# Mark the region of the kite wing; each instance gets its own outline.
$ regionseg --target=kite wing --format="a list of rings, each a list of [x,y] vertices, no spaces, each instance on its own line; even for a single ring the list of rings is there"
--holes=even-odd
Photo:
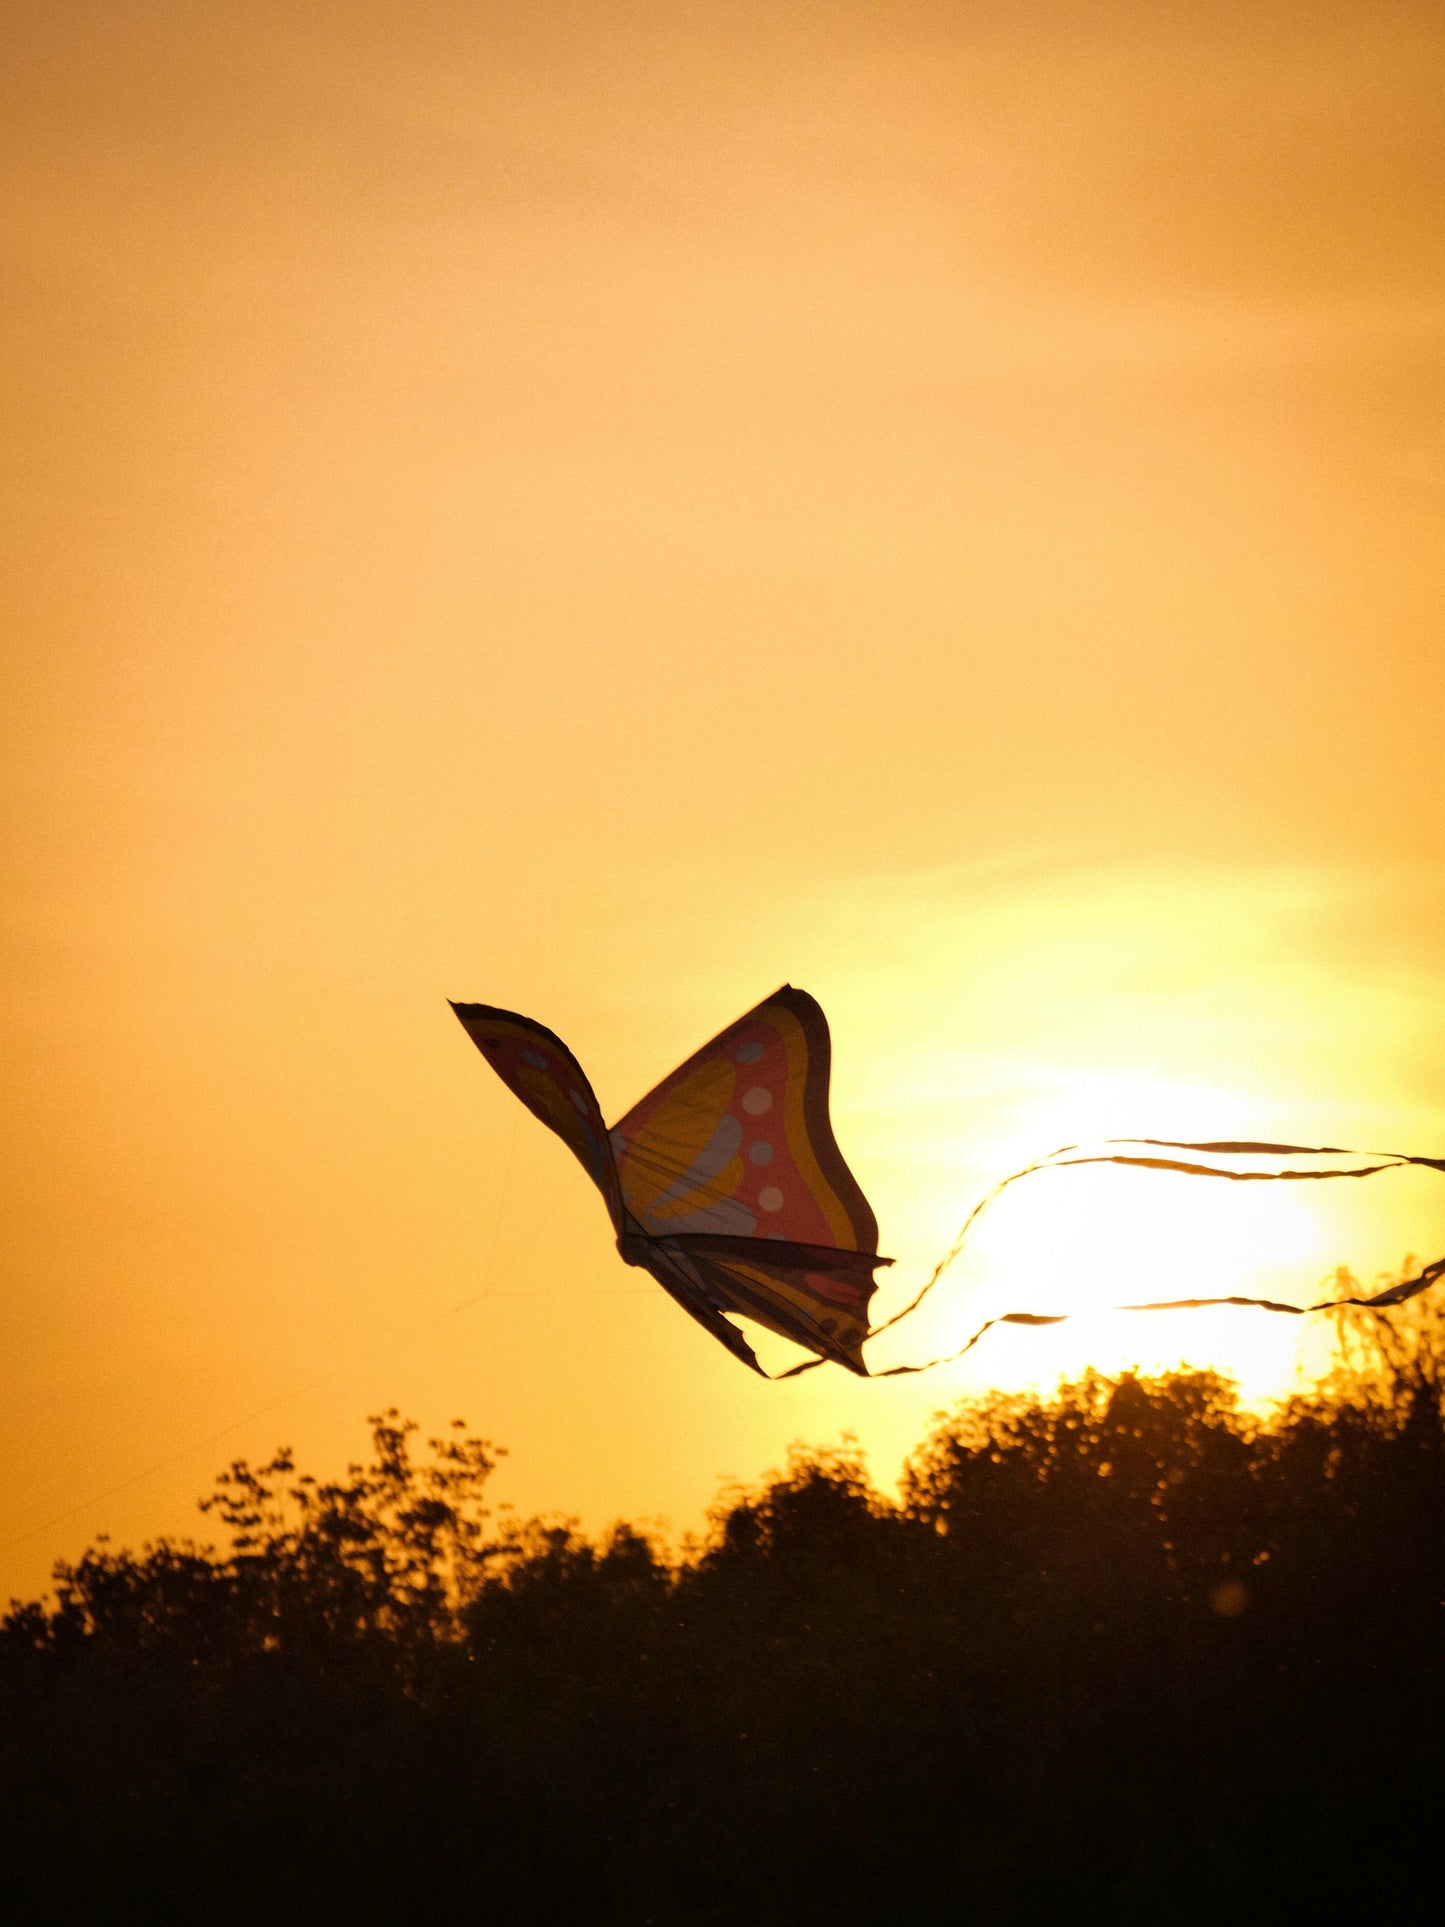
[[[629,1262],[644,1265],[709,1327],[725,1310],[745,1315],[815,1352],[860,1371],[875,1267],[892,1262],[877,1255],[877,1221],[834,1140],[828,1109],[831,1044],[823,1011],[809,995],[785,985],[687,1060],[612,1127],[611,1138],[629,1227],[619,1246]]]
[[[525,1016],[485,1005],[453,1003],[451,1007],[487,1061],[520,1100],[567,1144],[602,1193],[619,1238],[626,1229],[616,1167],[600,1108],[587,1078],[574,1056],[553,1032]]]
[[[720,1321],[734,1337],[722,1341],[761,1372],[756,1358],[721,1313],[741,1314],[815,1353],[819,1359],[836,1361],[862,1376],[868,1375],[859,1350],[868,1333],[868,1304],[874,1290],[873,1269],[893,1261],[876,1256],[770,1240],[711,1238],[701,1233],[670,1239],[623,1238],[618,1244],[626,1261],[647,1267],[664,1287],[711,1330]],[[699,1300],[709,1315],[698,1311]]]
[[[646,1268],[667,1294],[738,1359],[760,1375],[767,1376],[745,1337],[723,1312],[733,1308],[731,1300],[715,1288],[687,1254],[672,1244],[640,1238],[619,1240],[619,1248],[626,1262]]]

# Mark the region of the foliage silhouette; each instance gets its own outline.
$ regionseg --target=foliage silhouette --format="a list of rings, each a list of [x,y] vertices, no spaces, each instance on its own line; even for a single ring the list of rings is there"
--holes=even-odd
[[[1229,1385],[1211,1374],[1082,1379],[1047,1399],[993,1398],[941,1416],[906,1468],[896,1502],[877,1492],[852,1446],[801,1450],[760,1488],[724,1495],[702,1542],[676,1557],[626,1524],[593,1542],[570,1525],[491,1516],[484,1501],[498,1451],[457,1424],[418,1461],[409,1425],[392,1412],[372,1419],[373,1457],[329,1484],[297,1474],[289,1453],[226,1470],[203,1509],[227,1534],[221,1548],[163,1541],[134,1553],[97,1548],[57,1572],[54,1600],[14,1606],[0,1634],[5,1889],[26,1919],[409,1920],[463,1908],[472,1919],[615,1922],[863,1921],[920,1916],[989,1922],[1249,1920],[1308,1910],[1325,1920],[1414,1903],[1418,1881],[1438,1878],[1431,1826],[1445,1709],[1439,1653],[1445,1618],[1445,1327],[1429,1306],[1400,1321],[1342,1314],[1340,1370],[1267,1421],[1239,1409]]]

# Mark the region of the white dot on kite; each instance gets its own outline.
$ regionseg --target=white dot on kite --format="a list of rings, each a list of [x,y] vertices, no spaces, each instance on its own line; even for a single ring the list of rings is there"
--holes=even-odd
[[[546,1069],[548,1064],[547,1058],[541,1054],[531,1049],[524,1049],[521,1054],[524,1062],[533,1067],[540,1069]]]
[[[762,1043],[756,1040],[743,1044],[735,1054],[735,1061],[740,1064],[750,1064],[756,1062],[763,1056],[764,1048]]]
[[[768,1165],[774,1157],[774,1147],[769,1141],[759,1140],[749,1146],[748,1157],[754,1165]]]
[[[771,1108],[773,1100],[771,1092],[760,1086],[753,1086],[745,1092],[741,1101],[743,1110],[752,1115],[761,1115]]]
[[[770,1186],[765,1188],[759,1193],[758,1202],[761,1209],[770,1212],[775,1212],[782,1208],[784,1201],[783,1193],[776,1187]]]

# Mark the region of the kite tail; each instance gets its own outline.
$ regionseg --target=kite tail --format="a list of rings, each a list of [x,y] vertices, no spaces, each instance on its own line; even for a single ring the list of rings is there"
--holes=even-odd
[[[961,1253],[977,1221],[1002,1192],[1020,1180],[1043,1171],[1083,1165],[1108,1164],[1239,1182],[1296,1181],[1368,1177],[1386,1170],[1415,1166],[1445,1173],[1445,1159],[1395,1152],[1358,1152],[1334,1146],[1307,1146],[1238,1140],[1191,1142],[1143,1138],[1105,1140],[1105,1145],[1140,1146],[1143,1150],[1087,1150],[1083,1145],[1066,1145],[998,1181],[972,1208],[949,1249],[911,1301],[868,1333],[870,1340],[898,1324],[917,1309]],[[1352,1306],[1381,1311],[1390,1310],[1445,1279],[1445,1257],[1440,1257],[1411,1276],[1372,1294],[1335,1298],[1301,1306],[1265,1298],[1233,1295],[1132,1303],[1111,1307],[1119,1311],[1156,1311],[1238,1305],[1298,1316]],[[916,1374],[963,1357],[997,1324],[1048,1325],[1066,1322],[1069,1315],[1010,1312],[988,1319],[958,1350],[921,1363],[900,1365],[870,1375],[877,1377]],[[1322,1168],[1237,1169],[1197,1161],[1201,1158],[1350,1159],[1362,1161]],[[1191,1152],[1191,1159],[1156,1156],[1158,1151]]]

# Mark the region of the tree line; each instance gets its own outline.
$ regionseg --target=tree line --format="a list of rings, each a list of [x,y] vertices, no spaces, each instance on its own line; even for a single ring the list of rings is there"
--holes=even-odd
[[[331,1481],[298,1472],[290,1453],[227,1468],[202,1506],[215,1543],[162,1540],[134,1552],[100,1544],[57,1570],[49,1598],[13,1605],[0,1630],[0,1892],[25,1920],[410,1921],[450,1914],[506,1922],[1247,1921],[1309,1910],[1325,1921],[1410,1907],[1439,1879],[1436,1809],[1445,1718],[1445,1324],[1429,1306],[1407,1318],[1341,1317],[1341,1366],[1326,1384],[1260,1419],[1211,1373],[1081,1378],[1050,1395],[974,1399],[937,1420],[906,1466],[897,1499],[879,1493],[852,1445],[797,1450],[778,1474],[719,1501],[704,1538],[674,1553],[626,1523],[601,1536],[487,1510],[498,1450],[460,1424],[425,1445],[394,1411],[373,1418],[371,1457]]]

